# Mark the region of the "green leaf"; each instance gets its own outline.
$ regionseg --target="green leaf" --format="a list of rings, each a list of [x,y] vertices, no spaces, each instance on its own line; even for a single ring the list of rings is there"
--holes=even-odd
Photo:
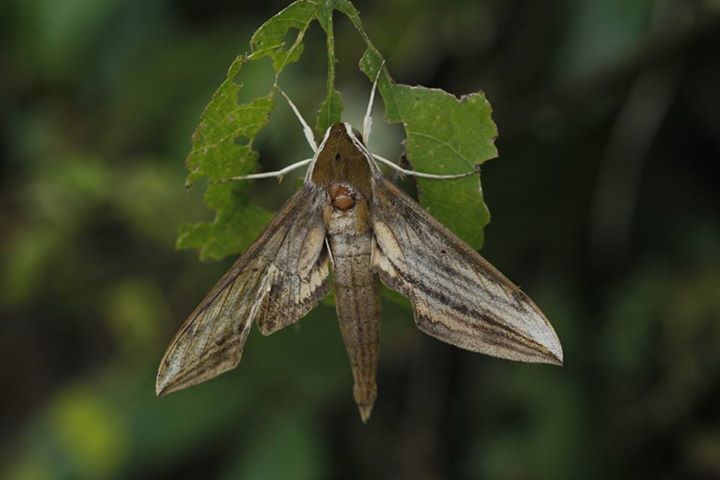
[[[227,77],[212,97],[193,136],[192,148],[187,160],[189,185],[202,177],[214,182],[256,171],[258,164],[258,154],[253,148],[254,137],[266,126],[275,104],[275,84],[268,94],[242,104],[237,102],[241,87],[237,80],[243,64],[269,58],[275,73],[275,83],[286,66],[298,60],[303,52],[303,40],[310,23],[318,21],[326,34],[328,67],[326,96],[319,109],[315,124],[316,133],[321,136],[331,124],[342,119],[342,99],[334,87],[336,59],[334,49],[333,14],[336,9],[348,17],[368,47],[360,62],[360,69],[373,81],[383,62],[382,57],[365,33],[357,9],[348,0],[298,0],[264,23],[251,38],[251,54],[237,58],[230,67]],[[431,173],[462,173],[474,170],[476,166],[498,155],[493,143],[497,130],[492,120],[490,106],[481,92],[458,98],[441,90],[395,84],[385,66],[379,80],[379,90],[384,101],[387,121],[401,124],[405,127],[407,156],[416,170]],[[202,258],[220,258],[243,251],[269,220],[270,213],[252,203],[246,194],[246,183],[210,183],[203,200],[216,213],[213,221],[181,226],[177,248],[198,248]],[[438,219],[475,248],[482,246],[483,230],[490,217],[484,201],[478,175],[456,180],[418,180],[420,203]],[[286,39],[293,30],[297,31],[292,43]]]
[[[405,146],[408,159],[417,171],[441,174],[461,173],[471,171],[484,162],[498,155],[493,142],[497,135],[497,128],[491,117],[491,108],[483,93],[479,92],[458,98],[442,90],[416,86],[396,84],[383,66],[384,72],[379,76],[378,87],[384,102],[387,122],[402,123],[406,134]],[[482,246],[484,228],[490,221],[489,210],[484,202],[479,175],[453,180],[418,179],[419,202],[439,220],[474,248],[478,249]],[[373,82],[383,62],[382,57],[364,33],[361,33],[369,46],[360,61],[360,68]],[[358,20],[352,20],[358,29],[362,28]]]
[[[214,94],[203,114],[200,122],[193,136],[193,144],[187,162],[189,172],[188,183],[192,183],[199,178],[206,177],[212,180],[221,180],[231,176],[249,173],[254,169],[258,154],[252,149],[250,141],[267,123],[274,104],[272,95],[261,97],[245,104],[237,105],[237,97],[241,86],[233,81],[245,59],[244,57],[238,57],[230,68],[227,78]],[[245,139],[245,144],[239,141]]]
[[[272,213],[258,206],[249,203],[248,199],[243,195],[231,192],[228,196],[229,204],[218,211],[215,219],[211,222],[204,222],[196,224],[185,224],[181,226],[176,244],[177,248],[195,248],[199,250],[200,257],[204,259],[221,259],[229,255],[243,251],[256,237],[261,228],[269,222]]]
[[[335,77],[335,64],[337,61],[334,50],[334,35],[332,19],[333,8],[326,8],[321,11],[318,19],[326,35],[328,68],[327,81],[327,95],[321,106],[317,116],[315,129],[317,136],[322,137],[328,127],[334,123],[341,121],[343,107],[340,93],[334,89]]]
[[[226,79],[217,90],[203,113],[199,124],[193,136],[192,148],[187,160],[189,175],[186,183],[190,185],[199,178],[207,178],[212,181],[216,181],[239,175],[247,174],[255,170],[257,163],[257,152],[252,149],[252,139],[267,123],[274,104],[273,95],[261,97],[244,104],[237,104],[237,97],[241,86],[234,81],[247,57],[238,57],[230,67]],[[256,231],[268,222],[271,214],[244,201],[242,192],[247,185],[225,183],[209,185],[204,197],[206,204],[217,212],[214,221],[182,226],[176,248],[199,248],[201,258],[214,258],[218,259],[241,250],[251,242],[253,236],[246,233]]]
[[[289,64],[299,60],[303,50],[302,42],[306,31],[312,20],[317,18],[318,10],[322,4],[316,1],[300,0],[293,3],[267,21],[255,32],[250,41],[253,52],[251,56],[253,60],[267,56],[271,57],[274,70],[278,74]],[[291,29],[297,29],[298,33],[293,44],[286,48],[285,37]]]
[[[237,102],[242,86],[236,81],[244,64],[270,58],[276,78],[287,65],[298,60],[302,53],[305,32],[313,20],[319,20],[332,42],[332,1],[298,0],[267,21],[255,32],[250,42],[252,54],[237,57],[230,67],[225,80],[215,92],[201,117],[199,125],[194,133],[191,151],[187,159],[188,174],[187,186],[202,178],[218,181],[251,173],[258,168],[258,154],[253,148],[253,141],[260,130],[266,126],[275,104],[276,88],[272,88],[269,94],[242,104]],[[201,258],[219,259],[242,251],[248,246],[271,217],[271,213],[253,204],[246,196],[247,183],[210,183],[204,196],[205,203],[216,212],[213,221],[181,226],[176,248],[198,248]],[[340,118],[341,100],[334,88],[334,55],[331,49],[329,60],[331,71],[328,81],[328,98],[323,104],[318,119],[318,126]],[[292,29],[298,30],[294,41],[287,46],[285,38]]]
[[[315,130],[318,137],[322,138],[326,130],[333,124],[341,121],[342,109],[343,111],[342,99],[339,92],[335,90],[331,90],[323,102],[318,113],[316,123]]]

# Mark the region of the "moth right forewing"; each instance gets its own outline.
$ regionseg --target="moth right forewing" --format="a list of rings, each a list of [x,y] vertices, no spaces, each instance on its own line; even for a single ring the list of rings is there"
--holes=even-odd
[[[387,286],[407,297],[412,302],[416,323],[421,330],[439,339],[462,348],[499,357],[530,362],[562,363],[562,350],[554,330],[537,306],[520,290],[477,253],[433,218],[413,200],[378,174],[374,180],[372,210],[374,235],[378,244],[373,256],[373,267]]]

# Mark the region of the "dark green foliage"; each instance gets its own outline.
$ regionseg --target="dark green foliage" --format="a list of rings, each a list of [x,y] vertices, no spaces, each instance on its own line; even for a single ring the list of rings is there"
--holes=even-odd
[[[160,356],[176,329],[273,212],[297,189],[297,177],[237,184],[215,192],[232,217],[221,232],[202,198],[210,173],[204,170],[191,189],[182,188],[188,172],[182,163],[203,110],[256,29],[288,2],[72,0],[0,1],[0,265],[0,479],[288,478],[610,479],[711,479],[720,477],[720,200],[716,168],[720,152],[720,10],[714,1],[586,0],[555,2],[369,0],[359,3],[365,28],[396,82],[439,88],[458,95],[485,89],[501,134],[497,140],[503,159],[482,164],[483,193],[494,212],[482,253],[529,294],[548,315],[564,344],[564,368],[506,362],[454,349],[418,332],[404,300],[383,302],[378,400],[371,422],[363,428],[352,401],[352,381],[333,306],[322,305],[295,326],[268,337],[252,332],[240,368],[198,387],[157,400],[152,390]],[[318,133],[339,117],[359,125],[378,58],[357,71],[368,44],[353,24],[349,3],[335,3],[347,10],[334,13],[335,84],[328,89],[327,39],[320,21],[310,20],[301,57],[283,69],[280,82]],[[310,154],[296,121],[273,87],[275,57],[282,65],[304,21],[284,35],[270,35],[266,45],[289,42],[256,61],[244,60],[232,82],[241,100],[227,102],[228,113],[252,100],[273,94],[270,119],[252,143],[247,136],[230,142],[233,157],[218,162],[233,173],[278,169]],[[401,115],[380,92],[371,146],[393,160],[404,138]],[[175,251],[178,224],[211,220],[186,241],[208,258],[230,255],[224,261],[198,262],[196,250]],[[459,171],[492,155],[490,128],[463,138],[481,147],[456,165]],[[489,115],[482,97],[472,94],[467,115]],[[480,207],[454,212],[459,232]],[[612,220],[627,219],[627,230],[597,221],[598,210]],[[443,164],[419,165],[417,153],[410,156],[415,168],[440,172]],[[342,91],[343,114],[338,101],[326,101],[330,90]],[[459,101],[440,93],[437,99],[453,110]],[[222,124],[234,136],[244,125]],[[603,191],[612,202],[597,210]],[[470,178],[467,190],[477,191],[477,178]],[[322,104],[327,106],[317,123],[313,117]]]

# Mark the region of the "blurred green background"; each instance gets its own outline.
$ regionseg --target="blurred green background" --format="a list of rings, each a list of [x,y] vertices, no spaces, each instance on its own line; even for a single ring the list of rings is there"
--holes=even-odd
[[[153,393],[154,373],[173,331],[232,261],[199,262],[196,252],[173,250],[179,224],[208,219],[200,186],[184,189],[184,160],[199,114],[236,54],[246,51],[251,33],[286,2],[166,0],[4,0],[0,5],[0,373],[0,477],[13,479],[180,478],[305,479],[330,478],[497,479],[720,478],[720,130],[720,3],[716,0],[417,1],[395,0],[357,2],[368,33],[387,58],[390,71],[399,82],[439,87],[459,95],[483,88],[494,108],[500,155],[483,169],[484,192],[493,216],[482,253],[534,298],[554,324],[565,349],[565,367],[516,364],[458,350],[420,334],[404,307],[385,302],[378,401],[368,426],[361,425],[352,397],[351,377],[332,306],[321,306],[295,327],[266,338],[253,331],[239,369],[194,388],[158,400]],[[315,23],[302,58],[280,80],[309,118],[323,99],[325,64],[324,39]],[[359,126],[370,85],[355,66],[364,46],[345,18],[336,22],[339,87],[345,98],[347,119]],[[265,171],[308,156],[301,130],[287,109],[279,108],[258,144]],[[266,208],[277,208],[291,194],[295,181],[254,183],[252,196]],[[398,126],[385,127],[377,114],[373,149],[394,159],[401,150]],[[260,90],[270,88],[249,70],[242,81]]]

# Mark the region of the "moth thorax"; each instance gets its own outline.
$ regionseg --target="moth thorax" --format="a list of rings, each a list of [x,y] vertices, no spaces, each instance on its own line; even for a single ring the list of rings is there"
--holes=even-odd
[[[354,207],[356,202],[356,192],[351,187],[336,183],[329,186],[328,191],[333,207],[341,211],[346,211]]]

